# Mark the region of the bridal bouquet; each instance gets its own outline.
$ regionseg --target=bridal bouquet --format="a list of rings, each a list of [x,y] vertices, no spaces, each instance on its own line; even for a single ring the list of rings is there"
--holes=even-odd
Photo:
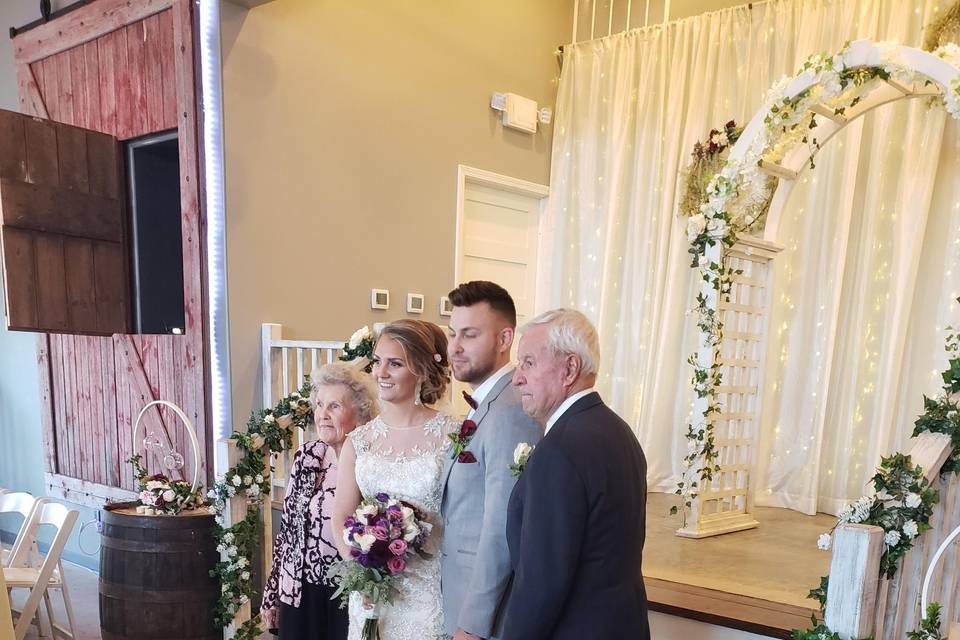
[[[341,598],[341,608],[347,606],[351,598],[361,599],[373,605],[371,614],[367,616],[362,633],[363,640],[379,640],[377,605],[391,602],[396,589],[396,580],[405,569],[409,558],[416,554],[422,557],[429,557],[423,550],[423,545],[432,527],[416,508],[385,493],[378,493],[374,497],[364,499],[351,517],[345,521],[343,531],[344,541],[351,547],[350,558],[344,560],[339,569],[341,580],[335,596]]]

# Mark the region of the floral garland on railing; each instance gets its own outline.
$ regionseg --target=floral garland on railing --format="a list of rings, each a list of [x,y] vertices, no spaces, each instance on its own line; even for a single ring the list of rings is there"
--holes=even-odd
[[[820,143],[816,135],[817,119],[811,107],[824,104],[838,115],[860,102],[864,85],[875,78],[888,79],[911,85],[920,78],[900,60],[897,42],[879,42],[880,64],[873,66],[849,66],[851,53],[849,45],[835,55],[817,54],[807,60],[794,78],[784,77],[771,88],[764,100],[764,125],[740,157],[727,161],[722,170],[711,178],[699,213],[689,218],[687,228],[692,267],[697,268],[704,283],[716,293],[717,300],[727,301],[737,271],[707,257],[708,248],[720,245],[722,249],[734,246],[739,235],[754,228],[760,217],[743,214],[763,210],[758,204],[769,200],[773,188],[767,174],[760,170],[765,163],[778,164],[796,145],[805,144],[810,150],[809,163],[812,168]],[[686,512],[719,467],[714,428],[714,415],[720,412],[716,391],[722,380],[718,357],[723,335],[723,326],[707,295],[700,293],[694,308],[704,347],[713,350],[712,365],[702,365],[696,353],[687,360],[694,368],[692,382],[697,398],[706,401],[706,410],[687,424],[686,440],[688,444],[683,473],[675,492],[681,499],[681,506],[671,508],[671,513]],[[960,78],[947,87],[942,87],[942,100],[947,112],[960,121]],[[960,69],[960,47],[951,43],[938,48],[932,53]],[[793,97],[786,94],[787,87],[798,77],[815,83]]]
[[[939,501],[939,491],[924,478],[922,469],[912,464],[909,455],[898,453],[883,459],[878,472],[873,479],[875,494],[861,497],[840,511],[837,524],[830,532],[819,535],[817,546],[824,551],[831,547],[833,529],[843,523],[874,525],[884,529],[884,549],[880,564],[880,576],[893,578],[900,562],[919,534],[931,528],[930,521],[934,505]],[[940,470],[940,476],[960,470],[960,418],[957,395],[960,391],[960,332],[947,326],[946,350],[949,366],[942,373],[943,384],[942,393],[935,398],[924,397],[924,411],[915,422],[914,438],[923,433],[942,433],[950,436],[953,449]],[[908,640],[942,640],[939,629],[939,604],[935,602],[929,605],[926,616],[918,630],[907,634]],[[839,640],[839,636],[814,617],[812,629],[792,631],[792,640]],[[828,577],[823,576],[819,586],[808,593],[809,597],[820,602],[821,618],[826,608]]]
[[[210,573],[220,581],[221,594],[215,608],[215,620],[222,628],[232,623],[239,608],[253,596],[253,586],[251,580],[251,561],[255,548],[259,544],[261,512],[264,502],[270,497],[270,478],[266,457],[273,453],[280,453],[291,448],[293,427],[304,429],[313,421],[313,412],[309,400],[310,386],[308,377],[299,390],[280,400],[274,408],[254,411],[248,421],[246,433],[235,433],[231,435],[241,453],[240,460],[220,477],[208,494],[211,501],[209,512],[215,516],[214,536],[221,559]],[[224,527],[224,513],[229,507],[229,500],[242,492],[246,499],[247,511],[244,518],[228,527]],[[253,640],[261,634],[259,614],[238,626],[233,637],[238,640]]]
[[[366,360],[364,371],[371,374],[373,364],[372,359],[375,343],[375,337],[367,325],[365,325],[354,332],[349,339],[344,345],[342,354],[339,359],[342,361],[354,362],[359,362],[361,358]]]

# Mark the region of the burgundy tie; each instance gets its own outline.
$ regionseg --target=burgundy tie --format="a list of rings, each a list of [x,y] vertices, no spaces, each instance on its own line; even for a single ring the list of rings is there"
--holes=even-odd
[[[464,391],[462,393],[464,399],[471,408],[471,409],[475,410],[478,408],[478,404],[468,392]]]

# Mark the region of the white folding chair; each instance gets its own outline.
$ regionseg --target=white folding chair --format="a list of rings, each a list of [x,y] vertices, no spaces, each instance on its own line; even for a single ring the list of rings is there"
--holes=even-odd
[[[38,566],[40,557],[34,540],[27,544],[23,543],[33,526],[38,507],[47,502],[47,498],[34,498],[31,494],[24,492],[7,492],[0,495],[0,514],[7,513],[19,513],[23,519],[12,549],[0,551],[0,564],[4,567],[27,566]]]
[[[32,545],[41,526],[45,525],[54,526],[56,532],[47,553],[39,567],[4,567],[3,572],[7,588],[24,588],[30,590],[27,600],[17,619],[15,627],[15,640],[24,640],[32,621],[35,617],[39,626],[38,610],[42,599],[45,604],[50,623],[52,637],[56,640],[58,636],[70,640],[74,640],[76,636],[75,618],[65,580],[65,576],[61,563],[61,555],[79,515],[79,511],[70,509],[59,503],[47,502],[37,507],[37,514],[33,528],[27,534]],[[68,619],[69,630],[56,624],[52,606],[49,596],[49,589],[60,589],[63,597]]]

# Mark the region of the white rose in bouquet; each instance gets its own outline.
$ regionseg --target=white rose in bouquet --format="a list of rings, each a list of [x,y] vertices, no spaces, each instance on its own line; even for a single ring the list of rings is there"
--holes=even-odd
[[[175,493],[172,489],[168,489],[163,492],[162,496],[164,501],[168,503],[172,502],[177,498]]]
[[[354,542],[358,544],[362,553],[368,553],[370,549],[377,539],[373,534],[368,534],[364,533],[354,535]]]
[[[357,508],[357,514],[364,517],[377,516],[378,510],[375,506],[371,505],[365,505]]]
[[[405,532],[403,537],[406,542],[411,542],[417,538],[421,533],[421,529],[415,524],[411,524]]]

